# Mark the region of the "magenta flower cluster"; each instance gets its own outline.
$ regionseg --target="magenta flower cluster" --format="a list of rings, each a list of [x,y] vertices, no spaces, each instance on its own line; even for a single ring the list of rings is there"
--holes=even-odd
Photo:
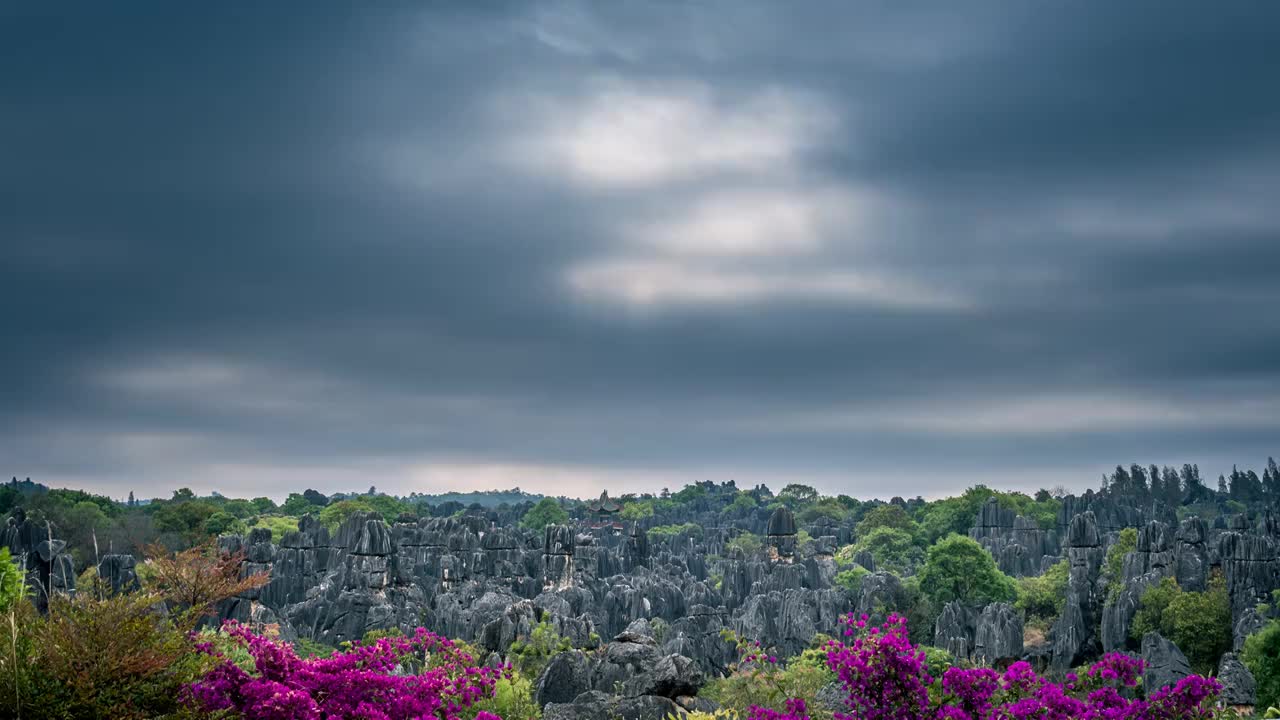
[[[436,720],[460,720],[465,709],[494,694],[496,683],[504,671],[476,666],[473,658],[456,647],[451,641],[420,628],[410,637],[387,637],[324,657],[300,659],[291,646],[255,634],[232,620],[224,625],[225,634],[248,651],[253,667],[248,671],[215,650],[211,643],[200,643],[197,648],[219,659],[215,666],[186,690],[185,701],[195,709],[206,711],[230,710],[248,720],[336,720],[340,719],[385,720],[431,719]],[[500,720],[496,715],[481,711],[474,720]]]
[[[1216,700],[1222,686],[1213,679],[1194,675],[1143,696],[1138,687],[1143,669],[1142,660],[1116,652],[1105,656],[1080,676],[1069,673],[1063,683],[1052,682],[1041,676],[1026,662],[1016,662],[1001,673],[989,668],[948,668],[937,681],[928,674],[925,653],[909,642],[905,618],[893,615],[879,627],[869,626],[867,617],[845,617],[845,642],[829,645],[827,662],[847,692],[847,711],[834,713],[836,720],[1195,720],[1216,717]],[[783,711],[753,707],[749,720],[808,720],[804,703],[793,704],[790,700]]]

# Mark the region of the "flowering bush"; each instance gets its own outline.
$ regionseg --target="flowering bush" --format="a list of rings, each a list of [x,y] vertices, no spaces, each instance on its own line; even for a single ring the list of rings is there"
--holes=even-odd
[[[354,644],[348,651],[336,651],[327,657],[299,658],[291,646],[253,634],[249,629],[232,621],[223,625],[226,636],[249,652],[249,667],[242,666],[207,642],[197,644],[198,649],[221,660],[208,673],[187,688],[185,701],[193,708],[208,712],[229,710],[249,720],[311,720],[347,718],[386,720],[429,718],[460,720],[465,710],[491,696],[502,671],[476,667],[474,659],[446,639],[420,628],[412,637],[383,637],[371,643]],[[477,720],[498,720],[497,716],[482,710],[474,715]]]
[[[947,668],[936,682],[927,669],[925,653],[909,642],[904,618],[892,614],[881,627],[869,626],[866,617],[845,619],[844,635],[850,640],[828,646],[827,662],[847,692],[847,712],[835,712],[836,720],[1198,720],[1215,717],[1215,700],[1222,686],[1212,678],[1188,676],[1173,686],[1156,690],[1143,698],[1138,690],[1143,667],[1142,660],[1118,653],[1106,655],[1081,675],[1068,674],[1064,683],[1051,682],[1036,673],[1028,663],[1016,662],[1002,673],[989,668]],[[802,701],[788,701],[782,711],[753,706],[749,720],[808,720],[808,709]]]
[[[727,677],[714,679],[701,689],[699,695],[720,704],[732,717],[742,718],[758,712],[776,713],[765,708],[779,707],[802,708],[795,715],[810,717],[814,720],[832,720],[831,713],[814,702],[819,691],[836,678],[826,663],[827,647],[832,640],[824,635],[815,636],[811,647],[791,658],[783,658],[781,652],[764,647],[758,642],[739,637],[736,633],[726,630],[721,632],[724,640],[735,644],[739,660]],[[761,715],[759,720],[772,720],[773,715]]]

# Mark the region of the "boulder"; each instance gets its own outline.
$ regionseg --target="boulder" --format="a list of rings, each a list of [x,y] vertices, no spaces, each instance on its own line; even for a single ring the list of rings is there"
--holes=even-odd
[[[552,657],[536,682],[534,698],[539,708],[544,707],[549,703],[571,703],[575,698],[591,689],[591,672],[590,661],[580,649],[560,653]]]
[[[1152,631],[1145,634],[1142,641],[1141,653],[1145,666],[1143,677],[1143,686],[1146,692],[1150,693],[1160,688],[1172,685],[1191,674],[1191,669],[1185,656],[1176,645],[1156,632]]]
[[[1218,669],[1218,679],[1223,685],[1221,701],[1230,706],[1252,706],[1257,702],[1255,679],[1249,669],[1243,664],[1235,653],[1225,653],[1221,658]]]

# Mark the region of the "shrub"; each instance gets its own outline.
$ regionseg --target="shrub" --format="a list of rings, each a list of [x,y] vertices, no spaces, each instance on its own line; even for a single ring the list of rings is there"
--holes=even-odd
[[[227,636],[245,647],[253,661],[247,670],[219,653],[211,643],[201,644],[200,649],[217,660],[215,666],[187,688],[182,698],[193,709],[205,712],[232,711],[249,719],[284,720],[336,717],[378,717],[390,720],[426,717],[460,719],[464,710],[487,698],[492,698],[499,671],[477,667],[471,655],[461,651],[450,641],[419,628],[412,638],[383,638],[325,658],[300,659],[291,646],[264,638],[231,621],[223,626]],[[476,714],[477,720],[494,720],[496,716],[483,711]]]
[[[572,644],[568,639],[560,636],[553,625],[544,620],[533,627],[528,638],[520,638],[509,647],[509,657],[516,670],[527,677],[537,678],[554,655],[572,649]]]
[[[0,548],[0,613],[8,614],[23,597],[25,593],[25,580],[22,571],[11,556],[8,547]]]
[[[834,581],[836,585],[845,589],[856,596],[860,591],[863,577],[870,572],[858,564],[851,567],[836,574]]]
[[[27,717],[59,717],[148,718],[178,711],[177,697],[182,686],[196,677],[205,660],[193,651],[185,631],[156,611],[159,595],[138,593],[99,599],[90,594],[51,597],[49,614],[42,618],[26,607],[18,660],[28,667],[20,668],[21,706],[31,709]]]
[[[1221,655],[1232,648],[1232,631],[1230,603],[1224,580],[1220,573],[1215,572],[1204,592],[1186,592],[1181,590],[1173,578],[1166,578],[1143,593],[1139,609],[1134,617],[1131,633],[1134,640],[1140,640],[1145,633],[1154,630],[1175,643],[1185,654],[1193,669],[1205,673],[1212,671]]]
[[[1017,580],[1017,596],[1015,607],[1024,612],[1027,622],[1036,625],[1046,625],[1062,614],[1069,577],[1069,561],[1063,560],[1051,566],[1040,576],[1023,577]]]
[[[652,501],[634,501],[626,504],[620,513],[622,518],[626,520],[640,520],[654,516],[654,507]]]
[[[253,523],[249,525],[247,529],[260,528],[266,528],[271,531],[273,541],[279,543],[286,533],[297,531],[299,519],[291,516],[269,515],[260,515]]]
[[[914,537],[905,530],[881,525],[871,530],[861,537],[853,547],[852,553],[869,552],[875,560],[877,570],[886,570],[899,573],[904,573],[918,566],[925,554],[923,549],[917,544]]]
[[[1267,707],[1280,704],[1280,621],[1273,620],[1261,630],[1246,638],[1242,657],[1243,661],[1255,677],[1257,693],[1257,702],[1259,707]]]
[[[1193,720],[1216,717],[1215,701],[1222,686],[1214,679],[1193,675],[1141,698],[1137,690],[1143,667],[1142,660],[1121,654],[1108,654],[1082,674],[1067,674],[1064,684],[1053,683],[1035,673],[1028,662],[1016,662],[1001,674],[990,668],[946,668],[938,679],[927,665],[929,653],[909,643],[904,617],[892,616],[880,627],[870,626],[865,617],[857,620],[846,616],[844,634],[849,641],[828,645],[827,659],[830,669],[836,673],[845,691],[847,712],[836,717],[864,720],[1001,720],[1091,718],[1125,718],[1131,720]],[[802,720],[812,704],[806,698],[792,697],[770,706],[754,706],[748,714],[749,720]]]
[[[1118,538],[1107,551],[1103,569],[1107,579],[1106,592],[1107,598],[1114,601],[1123,588],[1123,564],[1125,555],[1136,550],[1137,532],[1136,528],[1124,528],[1119,534]]]
[[[172,555],[159,545],[148,548],[150,585],[168,604],[180,626],[190,629],[203,617],[211,613],[217,602],[266,585],[270,578],[265,572],[244,577],[240,577],[243,554],[227,554],[220,552],[213,540],[200,545]]]
[[[726,546],[726,550],[731,551],[736,549],[742,551],[743,554],[748,557],[758,554],[763,549],[763,543],[759,536],[748,532],[744,532],[729,540]]]
[[[746,640],[729,631],[724,631],[721,636],[737,645],[739,661],[727,676],[710,681],[699,694],[718,703],[733,717],[743,718],[750,714],[754,707],[782,706],[789,698],[802,700],[811,708],[810,716],[815,720],[830,720],[832,715],[815,702],[818,692],[836,678],[825,663],[826,645],[831,639],[823,635],[815,636],[812,645],[798,656],[787,661],[761,647],[758,642]]]

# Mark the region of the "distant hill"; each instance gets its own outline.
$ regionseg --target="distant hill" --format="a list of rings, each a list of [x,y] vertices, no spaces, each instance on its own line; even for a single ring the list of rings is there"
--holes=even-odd
[[[476,502],[485,507],[494,507],[504,504],[513,505],[525,502],[535,502],[543,498],[543,495],[524,492],[518,488],[506,490],[497,490],[443,493],[439,494],[421,494],[415,493],[400,499],[412,502],[424,501],[434,506],[449,502],[457,502],[468,506]]]

